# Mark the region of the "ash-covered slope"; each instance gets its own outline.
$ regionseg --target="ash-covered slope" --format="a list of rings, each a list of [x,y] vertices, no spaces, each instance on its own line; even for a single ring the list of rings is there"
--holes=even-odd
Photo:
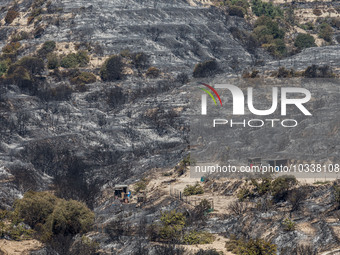
[[[128,48],[131,52],[144,52],[151,56],[151,65],[160,69],[164,74],[162,78],[150,80],[140,76],[128,75],[122,80],[112,83],[97,82],[87,86],[86,92],[70,92],[67,88],[61,94],[56,90],[66,81],[48,77],[40,82],[42,87],[50,88],[54,96],[48,97],[25,91],[12,84],[1,87],[1,135],[0,156],[1,164],[9,174],[19,167],[25,169],[28,176],[39,174],[39,180],[34,187],[19,187],[9,195],[5,194],[2,206],[7,206],[18,194],[30,189],[44,189],[52,183],[49,175],[54,178],[54,187],[64,196],[84,199],[93,194],[105,183],[114,183],[133,178],[140,178],[142,173],[153,167],[173,166],[180,161],[187,146],[188,119],[183,116],[187,106],[187,99],[175,77],[180,72],[191,73],[195,64],[200,61],[215,58],[224,74],[242,70],[254,62],[256,50],[251,47],[247,50],[233,37],[230,31],[233,26],[245,31],[249,28],[244,19],[229,16],[214,7],[192,6],[184,1],[110,1],[106,0],[90,1],[73,1],[60,0],[52,2],[47,9],[43,8],[40,21],[32,25],[25,25],[29,15],[27,11],[32,1],[20,1],[16,7],[20,14],[19,20],[1,27],[0,47],[6,45],[14,34],[27,30],[41,28],[39,36],[21,40],[22,48],[18,53],[18,58],[33,54],[46,40],[53,40],[59,45],[79,43],[89,43],[98,49],[90,58],[100,59]],[[101,65],[95,65],[82,68],[96,73]],[[1,12],[1,19],[5,16],[10,4],[5,4]],[[16,185],[9,181],[6,185],[11,191]],[[12,180],[10,174],[6,180]]]

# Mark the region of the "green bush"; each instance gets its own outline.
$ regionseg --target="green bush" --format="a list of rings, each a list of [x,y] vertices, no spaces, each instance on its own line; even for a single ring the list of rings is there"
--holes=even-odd
[[[23,66],[27,70],[33,75],[41,74],[44,70],[45,68],[43,60],[40,58],[28,56],[26,56],[22,58],[17,62],[18,65]]]
[[[308,34],[305,34],[299,33],[295,40],[294,44],[295,46],[296,47],[301,50],[302,49],[312,47],[316,47],[315,41],[314,37]]]
[[[14,20],[15,18],[19,16],[19,13],[16,11],[12,9],[10,9],[7,13],[5,19],[6,24],[11,24]]]
[[[257,193],[261,196],[266,194],[270,192],[272,187],[271,183],[272,181],[272,179],[270,178],[261,178],[260,181],[256,180],[257,179],[252,179],[251,181],[253,186],[255,186]]]
[[[301,28],[305,30],[314,30],[314,28],[315,28],[313,23],[312,22],[308,22],[299,26],[301,27]]]
[[[28,70],[25,68],[16,64],[12,64],[8,69],[6,79],[11,82],[12,82],[20,87],[24,89],[28,88],[30,89],[33,83],[31,76]]]
[[[196,185],[187,185],[184,189],[183,194],[186,196],[202,194],[204,193],[204,190],[202,186],[198,183],[194,184]]]
[[[325,23],[322,23],[319,27],[319,37],[323,39],[328,42],[332,42],[333,30],[331,26],[327,23],[323,22]]]
[[[284,30],[280,29],[278,23],[270,18],[265,16],[262,16],[257,19],[254,26],[255,27],[254,32],[256,38],[262,43],[268,43],[272,42],[273,39],[283,39],[285,34]]]
[[[61,59],[61,66],[65,68],[71,68],[82,67],[86,66],[89,62],[90,60],[88,55],[86,51],[80,51],[76,53],[71,53],[65,56]]]
[[[45,223],[48,217],[53,211],[58,198],[48,192],[26,192],[22,199],[16,201],[14,206],[15,210],[19,217],[23,219],[23,221],[31,227],[34,228],[38,223],[43,224]]]
[[[20,32],[13,35],[12,34],[11,41],[12,42],[17,42],[22,40],[26,40],[29,39],[29,33],[25,31],[20,31]]]
[[[215,249],[210,249],[206,250],[200,249],[199,251],[194,254],[197,255],[221,255],[224,253],[220,252],[219,252]]]
[[[53,69],[51,70],[58,68],[60,66],[60,62],[58,56],[55,54],[49,54],[48,58],[47,59],[47,68],[49,69]]]
[[[38,51],[39,52],[37,52],[39,56],[46,56],[50,53],[54,51],[56,47],[56,43],[53,41],[46,41]]]
[[[57,235],[61,234],[65,236],[68,235],[75,235],[79,233],[84,233],[89,231],[94,221],[94,214],[91,210],[87,208],[85,204],[74,200],[67,200],[59,199],[54,208],[53,213],[50,214],[46,220],[45,229],[47,232],[53,235]]]
[[[16,201],[14,207],[14,212],[17,218],[22,219],[27,224],[37,231],[42,241],[47,241],[54,236],[59,235],[74,235],[85,232],[89,230],[94,221],[94,215],[84,204],[74,200],[67,200],[61,199],[48,192],[27,192],[22,199]]]
[[[0,77],[2,77],[6,72],[8,68],[8,65],[6,61],[0,61]]]
[[[241,201],[243,201],[254,196],[254,194],[250,189],[249,187],[242,187],[237,194],[237,198]]]
[[[246,14],[247,10],[249,7],[250,6],[247,0],[231,0],[229,3],[229,7],[230,5],[242,7],[245,11]]]
[[[33,9],[29,15],[28,19],[27,20],[27,25],[29,25],[34,21],[35,17],[39,16],[42,12],[42,8],[33,8]]]
[[[196,65],[193,72],[193,77],[197,78],[206,77],[210,76],[218,72],[218,65],[216,61],[217,60],[211,59],[213,60],[208,60],[201,63],[196,64]]]
[[[146,189],[147,185],[149,181],[145,178],[142,179],[135,184],[134,187],[135,192],[137,193]]]
[[[173,211],[163,212],[161,214],[161,221],[162,225],[159,230],[159,234],[162,240],[169,240],[167,241],[174,240],[179,240],[184,227],[186,222],[185,216],[181,213],[176,211],[177,210],[171,210]]]
[[[244,8],[240,6],[237,6],[231,5],[229,8],[228,12],[230,16],[237,16],[243,18],[246,12]]]
[[[184,235],[183,239],[183,243],[190,245],[201,244],[208,244],[213,243],[214,239],[215,239],[212,233],[197,231],[194,230]]]
[[[289,175],[284,175],[286,176],[281,176],[272,181],[272,195],[273,195],[275,200],[285,200],[287,196],[288,190],[298,184],[298,182],[295,176]]]
[[[121,57],[117,55],[113,55],[106,60],[102,66],[100,72],[100,76],[103,81],[113,81],[117,80],[122,79],[123,75],[123,68],[124,66]]]
[[[252,239],[248,240],[238,239],[234,236],[233,235],[230,237],[230,241],[226,241],[226,247],[227,251],[230,251],[235,254],[242,255],[261,255],[259,254],[268,255],[276,255],[277,247],[276,245],[262,239],[255,239],[257,240]]]
[[[296,223],[290,219],[289,218],[285,218],[287,219],[284,219],[282,223],[284,227],[284,230],[287,231],[294,231],[295,229],[295,227]]]
[[[87,72],[80,72],[78,75],[70,79],[71,83],[71,84],[80,85],[90,84],[96,82],[96,76],[94,74]]]
[[[252,3],[252,10],[256,16],[260,17],[261,16],[266,16],[272,18],[274,18],[278,16],[281,17],[283,16],[283,12],[281,8],[277,6],[273,6],[275,5],[271,2],[263,2],[260,0],[252,0],[251,5]]]

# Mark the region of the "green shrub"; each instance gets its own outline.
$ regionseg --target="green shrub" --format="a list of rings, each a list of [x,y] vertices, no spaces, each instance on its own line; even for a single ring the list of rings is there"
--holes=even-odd
[[[96,76],[94,74],[87,72],[81,72],[80,74],[70,79],[71,83],[71,84],[80,85],[90,84],[96,82]]]
[[[217,60],[211,59],[213,60],[208,60],[201,63],[196,64],[196,65],[193,72],[193,77],[197,78],[206,77],[210,76],[218,72],[218,65],[216,61]]]
[[[34,228],[38,223],[43,224],[45,223],[48,217],[53,211],[58,198],[48,192],[26,192],[22,199],[16,201],[14,206],[16,214],[18,212],[18,217],[22,218],[24,222],[30,226],[30,227]]]
[[[308,22],[299,26],[301,27],[301,28],[305,30],[314,30],[314,28],[315,28],[313,23],[312,22]]]
[[[194,230],[184,235],[183,239],[183,243],[190,245],[199,244],[209,244],[213,242],[215,238],[214,238],[213,234],[206,232],[196,231]]]
[[[0,61],[0,77],[2,77],[6,72],[8,68],[8,65],[6,61]]]
[[[270,43],[275,39],[283,39],[285,34],[284,30],[280,29],[278,23],[270,18],[265,16],[262,16],[257,19],[254,26],[255,26],[254,33],[255,37],[262,43]]]
[[[113,81],[117,80],[122,79],[123,75],[123,64],[122,59],[121,57],[117,55],[113,55],[106,60],[102,66],[100,72],[100,76],[103,81]]]
[[[275,200],[285,200],[287,196],[288,190],[295,186],[298,182],[295,176],[289,175],[284,175],[286,176],[281,176],[272,181],[272,195],[273,195]]]
[[[251,191],[249,187],[242,187],[237,194],[237,198],[241,201],[243,201],[254,196],[253,192]]]
[[[284,230],[287,231],[294,231],[295,229],[295,227],[296,223],[290,219],[289,218],[285,218],[287,219],[284,219],[282,223],[284,227]]]
[[[230,16],[237,16],[243,18],[246,12],[244,8],[243,7],[231,5],[229,8],[228,12]]]
[[[74,68],[78,66],[78,64],[77,57],[75,53],[71,53],[67,55],[61,59],[61,63],[60,63],[62,67],[67,68]]]
[[[29,37],[29,33],[26,32],[26,31],[22,31],[18,33],[13,35],[11,38],[11,42],[17,42],[23,40],[27,40]]]
[[[323,22],[325,23],[322,23],[319,27],[319,37],[323,39],[328,42],[332,42],[333,30],[331,26],[327,23]]]
[[[58,68],[60,66],[60,62],[58,56],[55,54],[49,54],[48,58],[47,59],[47,68],[49,69],[53,69],[51,70]]]
[[[281,17],[283,16],[283,12],[281,8],[276,6],[274,6],[272,2],[263,2],[260,0],[252,0],[251,5],[252,3],[252,10],[256,16],[260,17],[261,16],[266,16],[272,18],[274,18],[278,16]]]
[[[245,10],[245,14],[247,10],[250,6],[247,0],[231,0],[229,5],[237,6],[241,7]]]
[[[266,194],[270,192],[272,187],[271,183],[272,181],[272,179],[270,178],[261,178],[260,181],[259,181],[255,179],[251,179],[252,186],[253,185],[256,189],[257,193],[261,196]]]
[[[206,250],[200,249],[199,251],[194,254],[197,255],[221,255],[224,253],[220,252],[219,252],[215,249],[210,249]]]
[[[40,58],[28,56],[26,56],[22,58],[17,62],[18,65],[23,66],[27,70],[33,75],[41,74],[44,70],[45,68],[43,60]]]
[[[88,55],[86,51],[80,51],[76,53],[71,53],[65,56],[61,59],[61,66],[65,68],[71,68],[82,67],[86,66],[89,62],[90,60]]]
[[[34,8],[29,15],[28,19],[27,20],[27,25],[29,25],[34,21],[35,17],[39,16],[42,12],[42,8]]]
[[[146,73],[146,76],[152,78],[157,78],[160,74],[160,70],[158,68],[154,67],[150,67],[150,69],[149,67]]]
[[[187,185],[184,189],[183,194],[186,196],[202,194],[204,193],[204,190],[202,186],[198,183],[194,184],[196,185]]]
[[[56,47],[56,43],[53,41],[46,41],[38,51],[39,52],[37,52],[39,56],[46,56],[50,53],[54,51]]]
[[[46,219],[45,230],[49,233],[53,235],[57,235],[61,234],[65,236],[68,235],[75,235],[79,233],[84,233],[89,231],[94,221],[94,214],[91,210],[87,208],[85,204],[74,200],[67,201],[62,199],[59,199],[54,208],[53,213],[49,214],[48,218]]]
[[[316,47],[315,41],[314,37],[308,34],[305,34],[299,33],[295,40],[294,44],[298,49],[302,49],[312,47]]]
[[[226,241],[226,247],[227,251],[230,251],[235,254],[242,255],[248,255],[252,254],[257,255],[263,254],[264,255],[276,255],[277,247],[276,245],[262,239],[255,239],[257,240],[252,239],[248,240],[238,239],[234,236],[233,235],[230,237],[230,241]]]
[[[31,76],[28,70],[25,68],[16,64],[12,64],[8,69],[6,78],[7,80],[12,82],[20,87],[24,89],[28,88],[30,89],[31,88],[33,83],[32,80]]]
[[[11,24],[14,20],[15,18],[19,16],[19,13],[16,11],[12,9],[10,9],[7,13],[5,19],[6,24]]]
[[[55,235],[75,235],[79,233],[88,232],[94,221],[94,215],[84,204],[74,200],[67,200],[61,199],[48,192],[27,192],[22,199],[16,201],[14,205],[14,213],[16,218],[21,219],[27,224],[37,231],[42,241],[47,241]]]
[[[161,221],[162,225],[159,230],[159,234],[162,240],[179,240],[181,234],[186,222],[185,216],[181,213],[176,211],[177,210],[171,210],[173,211],[163,212],[161,214]]]
[[[150,182],[145,178],[142,179],[135,184],[134,187],[135,192],[137,193],[146,189],[147,185]]]

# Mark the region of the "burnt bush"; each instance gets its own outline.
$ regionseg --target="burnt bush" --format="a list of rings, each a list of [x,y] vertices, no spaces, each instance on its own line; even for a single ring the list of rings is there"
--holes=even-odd
[[[308,67],[307,67],[303,74],[304,77],[309,78],[330,78],[334,77],[333,71],[332,70],[330,66],[326,65],[322,66],[313,65]]]
[[[149,67],[150,63],[150,56],[143,52],[140,52],[132,54],[131,53],[132,63],[137,69],[145,69]]]
[[[304,201],[306,200],[308,192],[306,187],[301,187],[289,191],[287,198],[287,199],[290,203],[292,207],[291,210],[291,212],[298,211],[301,207]]]
[[[122,61],[122,58],[118,55],[114,55],[105,61],[101,68],[100,72],[100,76],[103,81],[112,81],[119,80],[123,78],[123,69],[124,65]]]
[[[6,24],[11,24],[14,20],[15,18],[19,16],[19,13],[16,11],[12,9],[9,9],[7,13],[5,19]]]
[[[127,97],[126,95],[120,87],[114,86],[116,87],[111,88],[106,92],[107,96],[107,102],[110,107],[115,108],[122,104],[123,104],[127,101]]]
[[[216,60],[212,59],[213,60],[208,60],[201,63],[196,64],[196,65],[193,72],[193,77],[198,78],[207,77],[217,73],[219,70],[218,64]]]
[[[247,210],[248,206],[245,202],[237,201],[233,201],[235,202],[231,202],[228,206],[228,208],[233,214],[237,215],[241,215],[244,214]]]
[[[184,84],[188,83],[189,81],[189,79],[188,74],[184,73],[181,73],[177,75],[176,80],[178,82],[183,85]]]
[[[160,70],[158,68],[154,67],[150,67],[150,69],[149,67],[146,73],[146,76],[150,78],[155,78],[159,77],[160,73]]]
[[[29,167],[21,165],[13,165],[15,166],[11,166],[9,170],[14,177],[13,183],[18,187],[19,187],[22,192],[25,192],[30,190],[33,191],[38,190],[39,186],[38,180],[39,178],[35,172],[35,170]]]
[[[237,16],[243,18],[245,14],[246,10],[245,12],[245,9],[239,6],[237,6],[231,5],[228,11],[228,14],[231,16]]]

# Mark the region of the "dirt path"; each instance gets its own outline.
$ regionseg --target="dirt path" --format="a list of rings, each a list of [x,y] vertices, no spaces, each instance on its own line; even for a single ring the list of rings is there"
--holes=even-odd
[[[30,254],[31,251],[36,250],[37,250],[43,247],[42,243],[36,240],[15,241],[4,240],[0,240],[0,251],[2,251],[7,255],[26,255]]]

